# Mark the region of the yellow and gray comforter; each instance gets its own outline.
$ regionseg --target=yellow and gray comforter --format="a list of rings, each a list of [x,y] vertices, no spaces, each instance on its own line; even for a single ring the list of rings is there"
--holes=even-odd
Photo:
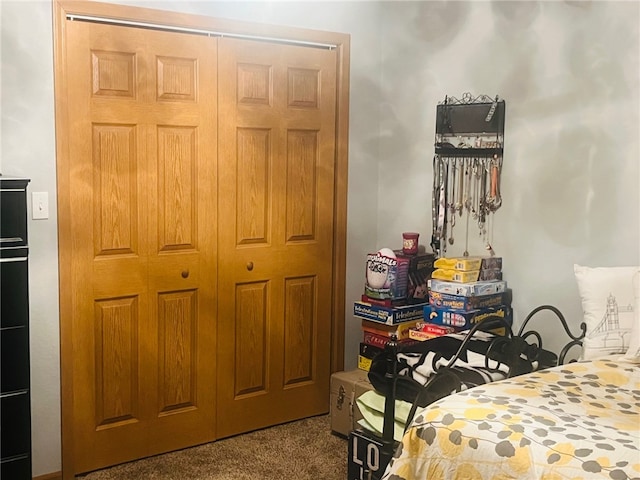
[[[384,476],[383,480],[460,480],[465,479],[500,480],[513,479],[526,480],[597,479],[622,480],[640,478],[640,365],[623,362],[620,356],[569,364],[477,387],[442,399],[418,412],[412,425],[403,438]]]

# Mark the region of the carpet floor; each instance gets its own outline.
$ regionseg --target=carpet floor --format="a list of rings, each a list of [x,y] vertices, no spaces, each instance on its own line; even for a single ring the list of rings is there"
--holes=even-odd
[[[347,476],[347,440],[331,433],[329,415],[322,415],[241,435],[203,445],[123,464],[76,477],[79,480],[118,480],[133,479],[168,480],[345,480]]]

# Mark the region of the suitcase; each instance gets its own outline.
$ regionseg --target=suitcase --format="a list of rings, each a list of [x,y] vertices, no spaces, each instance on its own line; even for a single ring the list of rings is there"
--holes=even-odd
[[[335,433],[347,437],[351,431],[358,427],[358,420],[363,418],[356,404],[356,398],[367,391],[374,389],[368,379],[367,372],[360,369],[338,372],[332,374],[330,384],[330,408],[331,430]]]

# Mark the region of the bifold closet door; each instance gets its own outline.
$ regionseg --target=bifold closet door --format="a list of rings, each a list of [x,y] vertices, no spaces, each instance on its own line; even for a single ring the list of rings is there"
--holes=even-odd
[[[72,331],[73,444],[76,473],[214,440],[215,436],[216,234],[217,70],[216,40],[206,37],[76,21],[66,21],[66,66],[68,76],[69,178],[60,180],[68,190],[70,215],[71,261],[72,316],[62,319]]]
[[[219,42],[219,227],[217,435],[223,437],[328,411],[330,364],[335,146],[336,50],[223,38]]]

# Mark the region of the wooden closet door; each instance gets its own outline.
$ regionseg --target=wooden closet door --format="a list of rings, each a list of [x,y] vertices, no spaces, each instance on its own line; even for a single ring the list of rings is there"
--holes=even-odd
[[[72,371],[75,471],[82,472],[215,439],[216,217],[216,42],[210,38],[68,20],[67,27],[68,112],[71,129],[69,190],[71,237],[71,260],[72,316],[61,320],[71,324],[74,353]]]
[[[335,143],[336,53],[330,50],[223,38],[219,42],[219,304],[217,433],[221,437],[313,415],[328,412],[330,367]]]

